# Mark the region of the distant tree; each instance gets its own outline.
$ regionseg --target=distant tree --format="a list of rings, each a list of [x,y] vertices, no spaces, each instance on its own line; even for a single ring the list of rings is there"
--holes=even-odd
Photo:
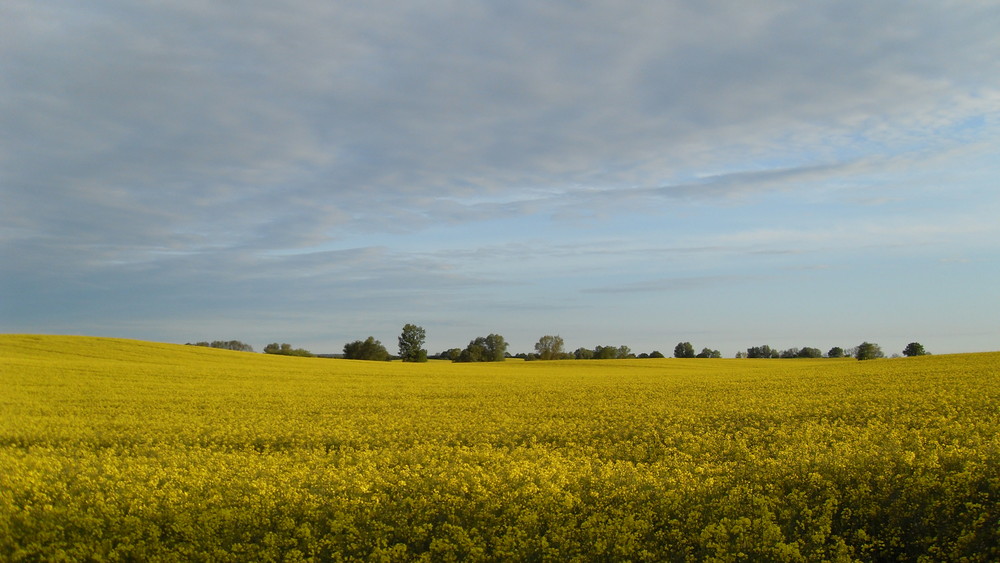
[[[746,352],[742,351],[738,351],[735,355],[734,357],[737,359],[744,359],[748,357]]]
[[[766,345],[747,348],[747,358],[777,358],[781,356],[778,350],[774,349],[767,345]]]
[[[388,352],[381,342],[370,336],[364,341],[359,340],[344,345],[344,358],[348,359],[378,361],[386,361],[390,360],[390,356]]]
[[[277,343],[272,343],[265,346],[264,351],[265,354],[270,354],[290,356],[313,357],[314,355],[307,350],[300,348],[293,348],[290,344],[286,343],[279,344]]]
[[[253,347],[250,345],[237,340],[231,340],[229,341],[212,341],[211,343],[206,341],[198,342],[194,344],[188,343],[188,345],[207,347],[237,351],[252,352],[254,351]]]
[[[423,346],[426,336],[425,330],[421,327],[413,324],[405,324],[399,337],[398,336],[399,354],[402,361],[407,362],[427,362],[427,350]]]
[[[622,345],[617,348],[616,353],[616,359],[626,359],[635,358],[635,355],[631,353],[630,346]]]
[[[674,358],[692,358],[696,357],[693,345],[689,342],[680,342],[675,346],[674,353]]]
[[[797,357],[802,358],[821,358],[823,354],[821,350],[817,348],[811,347],[805,347],[800,349]]]
[[[440,358],[438,359],[455,361],[461,356],[462,349],[458,348],[452,348],[442,352],[436,357]]]
[[[911,342],[905,347],[903,351],[903,355],[908,357],[917,356],[928,355],[924,348],[922,344],[915,342]]]
[[[799,353],[799,348],[795,347],[784,350],[780,354],[780,358],[786,359],[791,358],[797,358]]]
[[[717,350],[713,350],[706,347],[698,354],[694,357],[701,358],[721,358],[721,352]]]
[[[464,362],[474,362],[503,361],[507,356],[507,351],[508,345],[502,336],[497,334],[491,334],[486,337],[478,337],[471,341],[467,347],[461,353],[458,359],[453,361]]]
[[[845,352],[843,348],[835,346],[828,351],[827,356],[830,358],[840,358],[845,357]]]
[[[613,346],[596,346],[593,351],[593,359],[616,359],[618,356],[618,348]]]
[[[581,347],[575,350],[573,354],[575,358],[579,360],[590,359],[594,359],[594,352],[593,350]]]
[[[649,358],[665,358],[664,354],[656,350],[655,350],[649,354]]]
[[[541,337],[534,347],[537,353],[538,359],[547,360],[559,359],[563,355],[564,349],[564,341],[559,335],[546,335]]]
[[[877,344],[865,342],[857,347],[857,351],[855,357],[859,360],[869,360],[885,357],[881,349]]]

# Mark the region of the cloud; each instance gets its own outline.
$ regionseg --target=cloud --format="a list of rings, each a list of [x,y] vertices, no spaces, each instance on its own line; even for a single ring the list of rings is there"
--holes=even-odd
[[[507,303],[533,303],[544,280],[577,276],[573,288],[594,287],[587,277],[613,270],[634,270],[639,279],[606,286],[637,292],[682,289],[685,280],[727,279],[710,265],[733,253],[808,253],[855,244],[901,245],[993,235],[984,220],[996,200],[976,201],[976,212],[949,209],[938,228],[912,226],[918,204],[944,192],[961,193],[965,204],[991,191],[992,170],[982,167],[995,152],[1000,104],[1000,42],[995,31],[999,11],[990,3],[881,2],[703,2],[695,4],[620,1],[479,3],[436,0],[421,3],[211,2],[184,0],[155,4],[108,0],[86,3],[9,0],[0,5],[0,131],[0,252],[5,296],[19,295],[17,310],[72,308],[95,316],[114,299],[136,311],[232,310],[238,301],[276,312],[283,307],[313,307],[328,294],[337,307],[362,308],[351,294],[399,302],[416,294],[474,302],[477,287],[535,288],[532,298],[511,294]],[[679,269],[694,261],[703,271],[658,272],[642,258],[653,256]],[[962,233],[951,221],[964,215],[976,229]]]

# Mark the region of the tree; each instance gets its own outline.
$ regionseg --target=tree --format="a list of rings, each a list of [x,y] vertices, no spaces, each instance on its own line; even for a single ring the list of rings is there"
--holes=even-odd
[[[797,357],[802,358],[822,358],[822,352],[820,349],[812,347],[803,347],[799,352]]]
[[[786,359],[799,357],[799,352],[800,352],[799,348],[795,347],[782,351],[780,354],[780,358]]]
[[[845,357],[845,351],[843,348],[835,346],[828,351],[827,356],[830,358],[840,358]]]
[[[629,346],[622,345],[617,348],[616,359],[627,359],[636,357],[632,353]]]
[[[461,353],[458,359],[453,361],[467,362],[504,361],[508,345],[502,336],[497,334],[491,334],[486,337],[478,337],[471,341],[467,347]]]
[[[912,342],[907,345],[903,351],[903,355],[908,357],[917,356],[928,355],[924,348],[922,344],[916,342]]]
[[[706,347],[700,353],[695,356],[698,358],[721,358],[721,352],[717,350],[713,350]]]
[[[422,327],[412,324],[407,324],[402,327],[402,332],[398,339],[399,351],[400,358],[405,362],[427,362],[427,350],[422,348],[426,337],[425,331]]]
[[[190,345],[237,351],[254,352],[253,347],[250,345],[237,340],[232,340],[228,341],[213,341],[210,343],[206,341],[198,342],[194,344],[189,343],[186,345]]]
[[[747,351],[747,358],[758,358],[756,359],[765,358],[777,358],[781,356],[778,350],[774,349],[767,345],[748,348]]]
[[[538,359],[545,360],[559,359],[563,355],[564,340],[559,336],[546,335],[540,338],[534,347],[538,355]]]
[[[654,351],[650,353],[648,357],[651,358],[665,358],[664,354],[656,350],[654,350]]]
[[[614,346],[596,346],[593,351],[593,359],[616,359],[618,356],[618,348]]]
[[[594,358],[594,351],[583,347],[579,347],[581,348],[576,349],[573,354],[576,359],[581,360],[585,359],[589,360]]]
[[[437,359],[456,361],[461,356],[462,349],[458,348],[452,348],[438,354]]]
[[[299,348],[293,348],[290,344],[286,343],[279,344],[277,343],[271,343],[264,347],[264,354],[270,354],[290,356],[313,357],[313,354],[307,350]]]
[[[674,358],[692,358],[696,357],[693,345],[689,342],[680,342],[675,346],[674,353]]]
[[[877,344],[865,342],[857,347],[856,357],[859,361],[875,359],[885,357],[881,349]]]
[[[370,336],[364,341],[359,340],[344,345],[344,358],[349,359],[379,361],[387,361],[391,358],[388,352],[381,342]]]

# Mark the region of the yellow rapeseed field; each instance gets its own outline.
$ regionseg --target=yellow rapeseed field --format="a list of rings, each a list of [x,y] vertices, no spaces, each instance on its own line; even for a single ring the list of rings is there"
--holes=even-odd
[[[745,561],[1000,560],[1000,353],[948,355],[859,362],[851,359],[781,360],[646,359],[642,360],[411,364],[286,357],[144,342],[80,337],[1,335],[0,340],[0,561],[127,561],[546,560]]]

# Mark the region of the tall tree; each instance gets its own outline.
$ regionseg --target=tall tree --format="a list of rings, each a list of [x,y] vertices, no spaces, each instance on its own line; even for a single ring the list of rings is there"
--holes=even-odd
[[[674,358],[692,358],[696,357],[693,345],[689,342],[680,342],[675,346],[674,353]]]
[[[538,359],[545,360],[559,359],[563,353],[564,341],[559,335],[546,335],[541,337],[534,347],[538,355]]]
[[[903,351],[903,355],[908,357],[917,356],[928,355],[922,344],[916,342],[912,342],[907,345]]]
[[[399,349],[399,355],[403,362],[427,362],[427,350],[422,348],[426,337],[426,332],[422,327],[412,324],[407,324],[403,326],[401,334],[398,339]]]

